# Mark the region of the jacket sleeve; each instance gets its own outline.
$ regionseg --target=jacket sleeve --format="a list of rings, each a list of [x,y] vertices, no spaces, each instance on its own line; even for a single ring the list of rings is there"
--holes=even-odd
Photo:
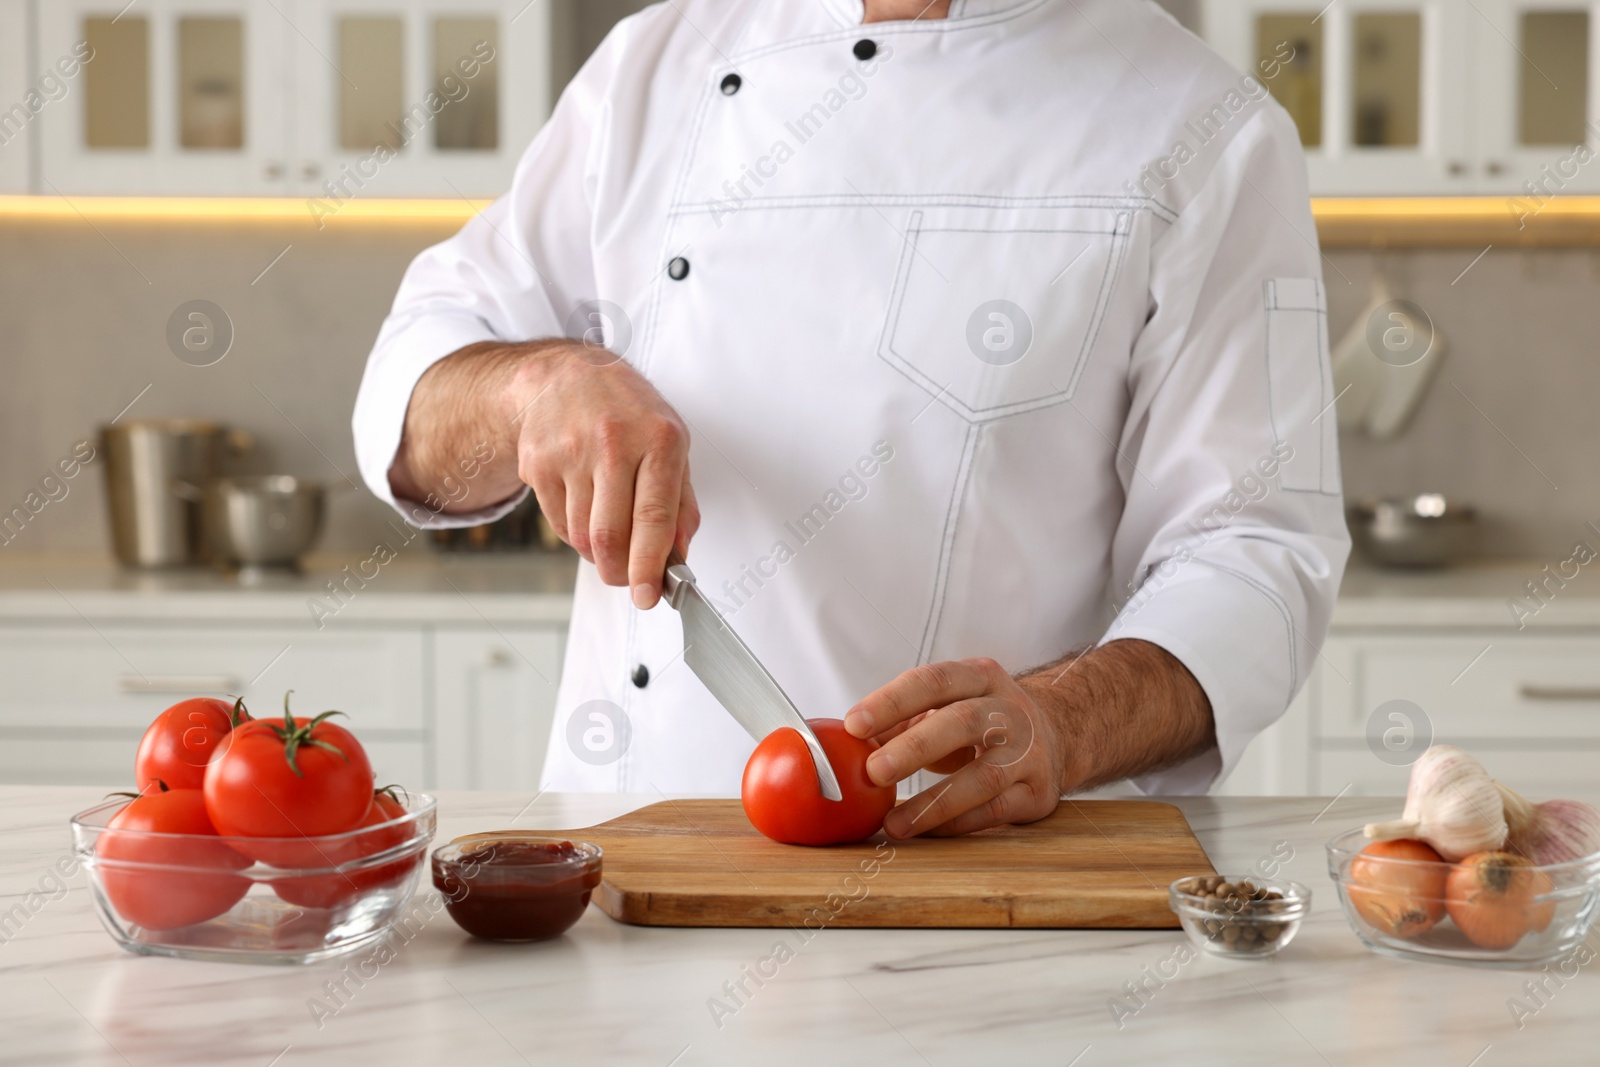
[[[1250,740],[1280,717],[1303,684],[1325,636],[1349,548],[1342,503],[1322,272],[1301,151],[1292,123],[1280,108],[1266,106],[1227,145],[1197,191],[1152,249],[1149,318],[1133,353],[1119,471],[1127,496],[1112,552],[1114,600],[1121,606],[1103,641],[1139,638],[1167,649],[1193,673],[1211,701],[1218,747],[1176,766],[1135,778],[1145,792],[1202,793],[1233,768]]]
[[[401,438],[407,408],[416,382],[433,363],[468,345],[486,341],[523,341],[568,335],[566,320],[574,307],[597,293],[591,254],[592,180],[609,115],[607,96],[626,34],[625,24],[610,35],[564,91],[551,117],[518,162],[511,189],[448,240],[422,251],[409,267],[367,362],[351,421],[358,464],[368,488],[414,525],[436,527],[475,525],[508,513],[520,497],[468,514],[444,515],[420,502],[396,500],[387,477]]]

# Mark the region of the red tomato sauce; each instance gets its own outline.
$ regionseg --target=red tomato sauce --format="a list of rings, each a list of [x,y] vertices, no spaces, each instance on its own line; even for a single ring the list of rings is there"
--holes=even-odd
[[[450,917],[466,932],[482,938],[501,941],[537,941],[559,936],[580,919],[601,879],[600,849],[561,840],[507,837],[502,839],[456,841],[435,851],[432,860],[432,883],[443,894]]]

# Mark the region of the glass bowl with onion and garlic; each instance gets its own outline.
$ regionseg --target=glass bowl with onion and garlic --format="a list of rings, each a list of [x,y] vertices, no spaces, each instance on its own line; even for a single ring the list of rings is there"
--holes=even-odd
[[[1600,909],[1600,856],[1541,866],[1504,851],[1484,851],[1454,863],[1421,853],[1415,840],[1373,842],[1359,827],[1331,840],[1327,846],[1329,871],[1348,922],[1359,939],[1374,952],[1406,958],[1515,968],[1544,966],[1586,951],[1582,945]]]
[[[1402,817],[1345,832],[1326,844],[1329,870],[1346,917],[1357,937],[1372,951],[1392,956],[1490,967],[1529,968],[1570,960],[1581,966],[1594,955],[1584,942],[1600,911],[1600,812],[1582,801],[1556,800],[1537,805],[1492,779],[1479,762],[1454,745],[1434,745],[1414,762]]]

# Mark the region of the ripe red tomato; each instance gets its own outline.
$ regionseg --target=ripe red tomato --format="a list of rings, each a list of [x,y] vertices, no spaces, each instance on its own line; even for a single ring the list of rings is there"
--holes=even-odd
[[[228,911],[249,890],[249,880],[235,873],[251,865],[251,859],[218,840],[200,789],[177,789],[139,796],[114,815],[96,842],[101,884],[116,913],[127,922],[150,930],[166,930],[203,922]]]
[[[370,872],[370,884],[380,886],[397,884],[410,874],[421,862],[424,849],[411,856],[405,857],[383,865]],[[405,805],[397,800],[391,787],[377,792],[374,797],[374,806],[383,811],[383,821],[387,822],[399,819],[409,814]],[[392,848],[414,833],[414,823],[390,828],[385,848]]]
[[[324,875],[313,875],[273,880],[274,892],[284,901],[308,908],[333,908],[345,903],[368,889],[397,884],[410,874],[420,861],[421,849],[417,853],[375,867]],[[342,841],[319,843],[319,852],[309,859],[311,864],[322,866],[345,864],[392,849],[404,843],[410,832],[410,825],[391,825],[408,814],[404,806],[390,792],[378,791],[355,833]]]
[[[843,799],[835,803],[822,797],[810,751],[797,731],[780,728],[760,741],[745,768],[741,790],[744,809],[753,826],[764,835],[782,843],[812,845],[850,843],[867,839],[880,830],[885,815],[895,806],[896,787],[874,785],[864,769],[868,755],[878,747],[875,742],[849,735],[840,719],[809,719],[811,725],[838,778]]]
[[[325,720],[336,712],[325,712],[311,719],[291,717],[286,696],[284,720],[254,720],[232,731],[207,767],[204,782],[205,805],[218,831],[225,836],[252,838],[314,838],[355,829],[372,806],[373,774],[363,747],[350,732]],[[296,867],[323,865],[312,842],[237,842],[237,847],[258,859],[277,866]]]
[[[199,697],[181,701],[162,712],[148,727],[139,744],[135,765],[136,788],[140,793],[150,792],[159,781],[171,789],[202,789],[206,766],[220,741],[234,728],[250,719],[240,698],[232,704],[216,698]]]

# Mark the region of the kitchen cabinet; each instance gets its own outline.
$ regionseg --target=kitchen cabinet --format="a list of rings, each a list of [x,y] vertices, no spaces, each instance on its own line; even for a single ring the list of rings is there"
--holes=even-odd
[[[564,633],[553,628],[504,626],[497,629],[443,629],[433,636],[433,700],[438,728],[433,742],[436,771],[433,782],[438,788],[523,789],[538,785],[554,715],[556,688],[563,657]]]
[[[49,105],[43,92],[29,98],[32,64],[29,57],[29,46],[32,39],[29,0],[0,0],[0,194],[26,193],[29,188],[34,135],[31,127],[37,111]]]
[[[1209,0],[1203,10],[1204,35],[1231,63],[1258,76],[1295,119],[1306,149],[1312,192],[1318,195],[1416,195],[1519,194],[1534,180],[1550,194],[1600,190],[1600,164],[1579,161],[1574,147],[1588,141],[1596,111],[1593,69],[1600,4],[1587,0],[1484,0],[1464,5],[1451,0],[1352,0],[1330,5],[1323,0]]]
[[[40,194],[264,194],[283,191],[272,170],[285,155],[288,115],[283,62],[289,28],[267,0],[149,0],[126,8],[98,0],[51,0],[38,6],[38,55],[41,65],[86,49],[90,58],[80,75],[77,97],[42,113],[38,121]]]
[[[1425,741],[1457,744],[1479,757],[1496,777],[1534,797],[1571,796],[1600,801],[1600,781],[1593,764],[1600,747],[1600,631],[1527,633],[1492,627],[1428,628],[1336,630],[1326,641],[1304,691],[1282,719],[1258,739],[1219,792],[1226,795],[1403,795],[1409,776],[1409,762],[1379,757],[1386,731],[1418,752]]]
[[[39,121],[39,192],[73,194],[301,195],[318,219],[353,197],[496,196],[508,185],[516,160],[548,115],[550,104],[549,5],[516,0],[482,0],[465,9],[444,0],[148,0],[121,10],[100,0],[53,0],[38,7],[37,55],[43,64],[86,43],[94,50],[77,103],[48,109]]]
[[[1449,0],[1352,0],[1332,5],[1312,0],[1209,0],[1204,9],[1205,36],[1230,62],[1260,79],[1297,122],[1306,151],[1313,193],[1326,195],[1405,194],[1471,191],[1468,101],[1465,91],[1471,11]]]
[[[1530,181],[1541,196],[1600,192],[1600,160],[1585,160],[1575,146],[1599,143],[1595,123],[1600,117],[1600,74],[1594,65],[1600,56],[1600,4],[1587,0],[1480,0],[1477,18],[1475,110],[1482,189],[1487,192],[1526,193]]]
[[[49,783],[113,783],[129,781],[134,747],[156,712],[184,697],[242,695],[257,718],[281,714],[285,690],[293,688],[293,710],[307,715],[330,709],[343,710],[365,744],[381,780],[423,784],[432,779],[426,725],[424,635],[420,630],[370,629],[319,632],[303,626],[263,625],[198,627],[190,625],[137,626],[106,619],[98,623],[0,626],[0,676],[8,680],[0,696],[0,781]]]
[[[442,787],[536,790],[550,730],[575,577],[575,553],[520,553],[466,559],[416,550],[372,575],[357,560],[313,560],[303,572],[271,574],[251,585],[211,570],[127,571],[100,557],[0,557],[0,737],[0,782],[107,785],[128,782],[136,743],[156,713],[185,696],[241,694],[256,717],[280,715],[286,689],[298,714],[340,709],[367,749],[380,782],[430,789]]]
[[[295,195],[366,196],[495,197],[508,189],[515,164],[551,111],[549,4],[521,0],[478,0],[465,6],[451,0],[318,0],[302,4],[301,46],[293,49],[289,83],[296,91],[288,180]]]
[[[206,626],[133,624],[115,619],[0,625],[0,675],[9,682],[0,695],[0,782],[47,784],[110,784],[129,780],[134,747],[156,712],[184,697],[242,695],[257,718],[281,714],[284,691],[293,688],[292,707],[299,714],[341,709],[367,749],[380,782],[397,782],[417,788],[537,789],[552,721],[564,647],[564,624],[441,626],[420,623],[344,626],[336,620],[324,630],[272,620]]]
[[[476,624],[426,620],[462,603],[455,591],[457,605],[413,604],[378,625],[334,619],[322,630],[294,617],[300,603],[250,619],[251,596],[238,595],[223,618],[203,625],[196,621],[151,622],[96,609],[70,620],[8,618],[0,624],[0,676],[8,680],[0,696],[0,782],[44,784],[113,784],[129,780],[134,747],[156,712],[184,697],[242,695],[257,718],[281,714],[285,690],[293,689],[292,707],[299,714],[341,709],[367,749],[379,780],[421,788],[537,789],[552,720],[565,640],[565,619],[528,623],[492,622],[474,613]]]

